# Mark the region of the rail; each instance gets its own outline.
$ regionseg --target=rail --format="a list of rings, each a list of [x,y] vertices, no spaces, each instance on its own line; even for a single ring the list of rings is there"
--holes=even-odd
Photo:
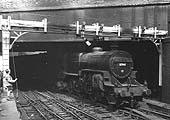
[[[130,120],[162,120],[169,119],[168,117],[170,116],[159,113],[153,112],[155,111],[150,112],[149,109],[142,109],[141,107],[137,109],[127,108],[120,108],[115,111],[111,109],[107,109],[106,106],[91,102],[85,101],[81,98],[77,98],[72,96],[66,95],[59,93],[53,93],[48,91],[44,92],[32,91],[28,91],[30,92],[22,92],[22,93],[24,97],[28,102],[27,104],[21,105],[19,106],[26,119],[30,119],[35,120],[29,116],[31,115],[28,115],[27,117],[27,113],[24,113],[24,109],[20,107],[30,106],[29,105],[33,106],[38,114],[40,114],[42,119],[49,120],[53,119],[66,120],[106,120],[110,119],[115,120],[125,120],[123,119]],[[35,119],[38,120],[40,119]]]
[[[65,119],[55,113],[40,103],[39,100],[34,100],[30,97],[24,93],[23,92],[23,96],[30,104],[31,105],[37,110],[35,111],[39,111],[37,112],[44,118],[42,119],[48,120],[52,120],[50,119],[55,118],[61,120],[65,120]]]
[[[57,104],[58,105],[64,109],[68,112],[72,114],[73,115],[75,115],[73,116],[80,120],[82,120],[82,118],[87,118],[91,120],[99,120],[99,119],[95,117],[97,116],[93,116],[88,113],[85,112],[81,110],[76,107],[69,104],[65,103],[62,101],[60,100],[62,99],[58,100],[53,98],[45,94],[38,92],[37,91],[38,94],[48,98],[48,100],[52,102],[53,103]],[[79,117],[80,116],[82,117]]]

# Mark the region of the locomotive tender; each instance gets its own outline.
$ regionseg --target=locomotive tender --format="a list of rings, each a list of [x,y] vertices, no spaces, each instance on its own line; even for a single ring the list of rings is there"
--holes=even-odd
[[[133,71],[133,61],[131,56],[128,52],[121,50],[102,51],[102,48],[98,47],[94,47],[92,52],[67,55],[65,57],[67,64],[64,74],[65,74],[65,78],[71,91],[78,91],[89,96],[92,100],[103,100],[103,97],[110,104],[119,104],[125,100],[130,101],[137,101],[142,100],[144,94],[149,95],[150,91],[147,87],[147,86],[140,83],[136,80],[136,71]]]

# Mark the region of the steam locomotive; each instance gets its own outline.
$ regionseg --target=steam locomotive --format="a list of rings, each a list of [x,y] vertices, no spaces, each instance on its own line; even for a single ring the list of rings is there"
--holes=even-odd
[[[79,92],[85,94],[89,96],[91,100],[97,101],[105,99],[109,104],[120,104],[124,101],[129,102],[142,100],[143,96],[145,95],[149,95],[151,92],[147,87],[145,84],[142,84],[136,80],[136,71],[133,70],[133,60],[131,55],[127,52],[122,50],[118,50],[104,51],[99,47],[95,47],[92,52],[84,53],[73,54],[69,54],[65,55],[65,60],[66,64],[64,73],[65,77],[65,82],[66,80],[69,90],[70,91]]]

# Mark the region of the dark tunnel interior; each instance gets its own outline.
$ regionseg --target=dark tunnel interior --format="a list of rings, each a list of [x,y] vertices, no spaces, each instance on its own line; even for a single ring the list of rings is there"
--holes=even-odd
[[[46,54],[39,54],[39,55],[21,56],[16,57],[15,60],[15,64],[14,63],[13,65],[13,60],[11,64],[12,70],[14,72],[13,76],[18,78],[17,85],[18,83],[18,88],[22,90],[40,89],[45,88],[46,88],[46,79],[44,78],[46,74],[47,68],[47,63]],[[14,68],[14,64],[15,66],[15,70]],[[16,77],[15,75],[16,73]]]
[[[155,93],[155,97],[157,96],[158,92],[157,90],[158,86],[158,60],[159,60],[158,56],[158,52],[155,46],[152,42],[147,41],[143,41],[139,42],[96,42],[91,45],[93,46],[87,47],[83,42],[66,43],[17,43],[14,48],[14,51],[38,51],[43,50],[48,52],[46,53],[34,55],[22,56],[10,57],[10,64],[13,78],[14,77],[18,77],[17,86],[20,90],[44,89],[50,89],[58,79],[58,74],[60,74],[63,69],[63,61],[61,56],[64,56],[65,53],[70,52],[70,53],[77,52],[85,52],[91,51],[91,49],[95,46],[99,46],[103,48],[103,50],[110,50],[110,45],[114,45],[115,44],[119,46],[118,49],[126,50],[127,51],[133,56],[134,64],[134,69],[139,72],[137,72],[137,78],[142,84],[146,79],[148,83],[148,87]],[[16,84],[14,84],[14,88],[16,88]]]

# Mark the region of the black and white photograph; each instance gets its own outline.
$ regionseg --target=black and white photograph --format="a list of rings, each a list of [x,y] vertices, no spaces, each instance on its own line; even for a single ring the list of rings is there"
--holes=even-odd
[[[170,120],[170,24],[170,0],[0,0],[0,120]]]

